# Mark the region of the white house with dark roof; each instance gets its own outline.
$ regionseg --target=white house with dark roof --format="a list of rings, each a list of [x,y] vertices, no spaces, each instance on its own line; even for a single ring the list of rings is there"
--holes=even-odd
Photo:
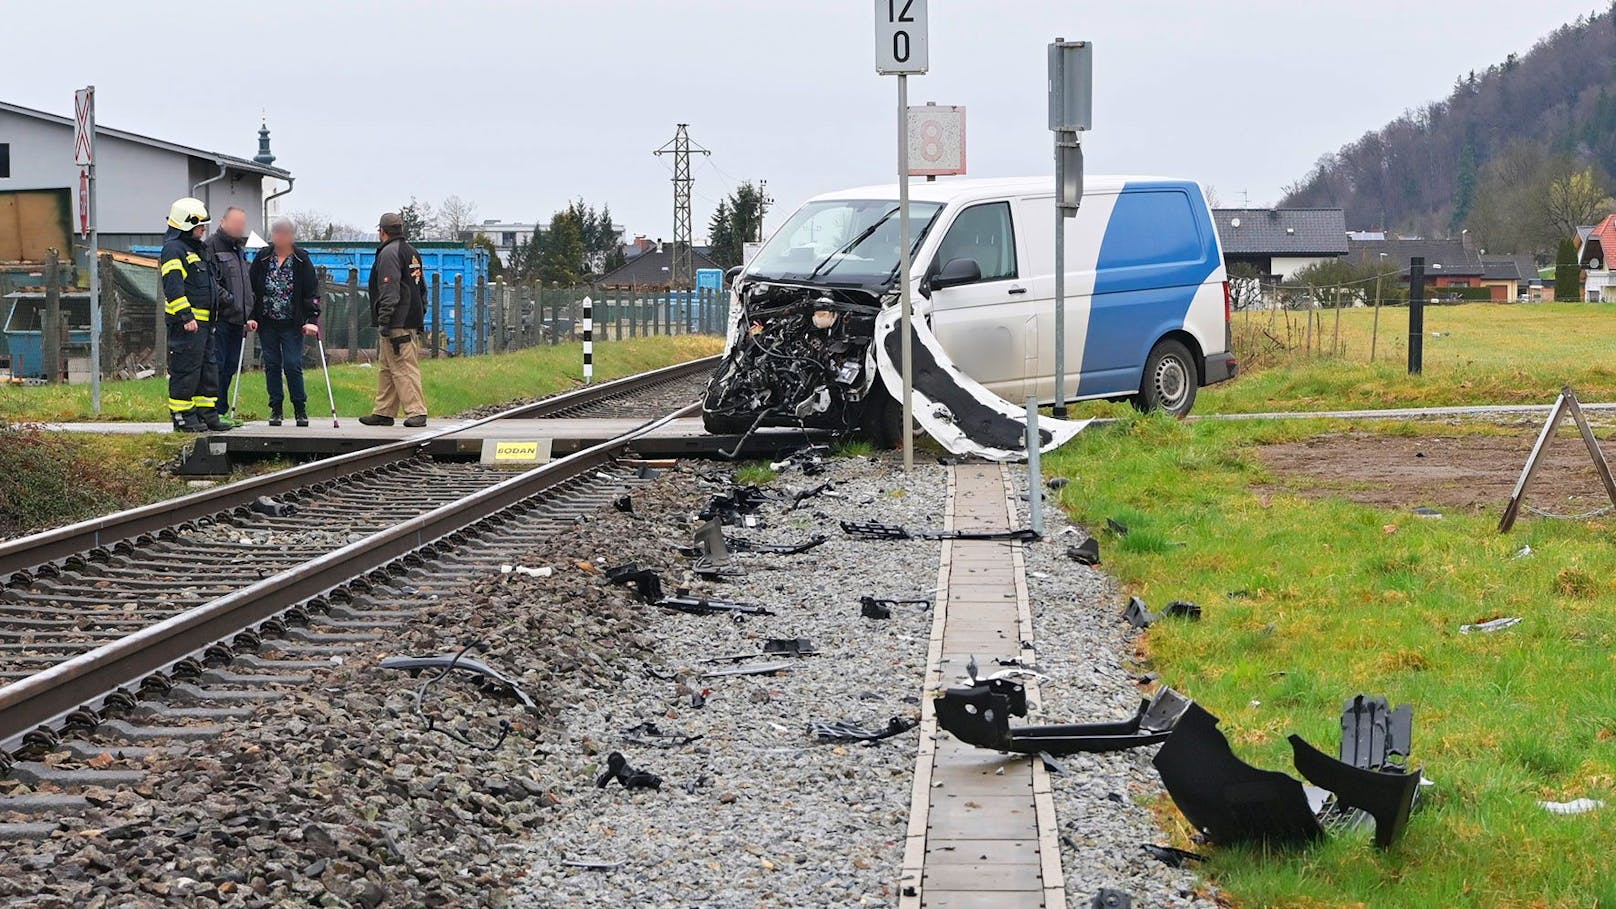
[[[1304,209],[1237,208],[1233,209],[1214,209],[1212,213],[1220,237],[1226,269],[1242,264],[1254,267],[1265,281],[1282,280],[1311,265],[1344,257],[1348,251],[1348,240],[1343,210],[1339,208]]]
[[[291,173],[273,166],[267,147],[267,131],[261,132],[260,160],[213,152],[97,124],[96,132],[98,227],[103,248],[118,249],[160,243],[168,210],[174,200],[191,194],[203,200],[213,214],[233,205],[246,210],[250,228],[264,234],[265,180],[290,186]],[[75,231],[79,174],[73,158],[73,118],[0,101],[0,194],[18,197],[24,192],[68,195]]]

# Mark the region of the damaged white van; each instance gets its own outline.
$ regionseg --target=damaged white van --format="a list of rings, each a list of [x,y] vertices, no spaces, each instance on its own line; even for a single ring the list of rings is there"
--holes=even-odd
[[[726,355],[709,383],[703,409],[708,431],[734,433],[762,426],[797,426],[866,433],[884,444],[896,439],[900,348],[896,279],[899,263],[897,186],[889,185],[836,192],[813,198],[784,223],[746,267],[734,274]],[[1049,178],[912,182],[910,209],[913,250],[915,416],[917,424],[954,452],[1009,459],[1024,449],[1024,403],[1030,394],[1046,405],[1054,402],[1054,184]],[[1228,291],[1218,238],[1201,186],[1192,181],[1162,178],[1088,177],[1080,211],[1066,228],[1066,395],[1069,400],[1130,400],[1142,408],[1188,414],[1199,387],[1233,378],[1237,368],[1229,349]],[[1062,443],[1081,426],[1042,420],[1046,447]]]

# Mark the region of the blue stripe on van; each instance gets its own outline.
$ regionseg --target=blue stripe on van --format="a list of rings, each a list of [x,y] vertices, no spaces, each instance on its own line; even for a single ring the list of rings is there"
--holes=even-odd
[[[1197,291],[1218,265],[1214,231],[1201,194],[1193,183],[1157,182],[1126,185],[1119,195],[1102,239],[1077,392],[1080,397],[1132,393],[1138,391],[1144,362],[1156,340],[1169,331],[1182,328]]]

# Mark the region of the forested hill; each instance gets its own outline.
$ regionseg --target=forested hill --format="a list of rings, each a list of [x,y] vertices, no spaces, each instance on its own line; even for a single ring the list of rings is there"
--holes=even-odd
[[[1320,160],[1307,178],[1287,188],[1283,206],[1342,206],[1350,229],[1386,229],[1440,236],[1467,228],[1492,252],[1540,253],[1553,248],[1558,236],[1604,212],[1611,174],[1616,173],[1616,7],[1562,26],[1522,55],[1512,54],[1500,64],[1460,77],[1450,97],[1415,110]]]

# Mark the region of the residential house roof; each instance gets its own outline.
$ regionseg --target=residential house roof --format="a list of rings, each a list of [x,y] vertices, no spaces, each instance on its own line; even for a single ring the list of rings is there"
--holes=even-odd
[[[1424,257],[1427,277],[1441,276],[1482,277],[1486,270],[1481,258],[1473,246],[1461,239],[1433,239],[1391,237],[1378,241],[1349,240],[1348,259],[1361,266],[1374,264],[1382,253],[1399,266],[1405,276],[1409,274],[1410,260],[1414,257]]]
[[[1343,210],[1339,208],[1306,209],[1264,208],[1213,209],[1213,215],[1225,255],[1304,256],[1341,256],[1349,252]]]
[[[176,153],[211,161],[220,166],[227,166],[235,170],[284,180],[291,176],[289,171],[260,163],[248,158],[208,151],[139,134],[104,126],[98,123],[95,130],[97,135],[120,139]],[[75,125],[72,118],[0,101],[0,112],[8,112],[69,127]]]
[[[1512,256],[1482,256],[1483,270],[1483,279],[1490,281],[1522,281],[1525,277],[1516,258]],[[1531,273],[1535,275],[1535,268]]]
[[[1580,261],[1583,266],[1590,267],[1593,260],[1598,259],[1603,269],[1609,269],[1609,257],[1612,251],[1616,251],[1616,213],[1605,218],[1597,225],[1589,229],[1589,233],[1584,238],[1581,248]]]
[[[623,265],[601,277],[598,283],[608,287],[628,287],[665,288],[671,285],[673,258],[673,244],[669,243],[630,259]],[[707,255],[704,247],[691,246],[693,269],[721,267]]]

